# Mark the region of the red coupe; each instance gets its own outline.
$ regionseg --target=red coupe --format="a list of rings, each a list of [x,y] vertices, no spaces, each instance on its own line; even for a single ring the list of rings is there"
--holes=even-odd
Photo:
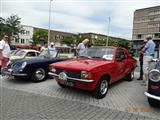
[[[50,64],[50,70],[49,75],[56,79],[57,83],[62,87],[70,86],[71,87],[79,88],[85,90],[93,91],[95,97],[100,99],[101,98],[105,97],[107,93],[110,83],[111,84],[125,77],[127,81],[131,81],[134,77],[134,70],[136,66],[137,62],[130,54],[126,49],[118,47],[104,47],[100,46],[102,47],[93,47],[89,48],[87,53],[83,56],[79,56],[79,58],[56,63]]]

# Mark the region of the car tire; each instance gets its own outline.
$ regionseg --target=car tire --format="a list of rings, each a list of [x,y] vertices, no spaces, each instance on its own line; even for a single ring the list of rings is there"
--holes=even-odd
[[[63,88],[66,88],[67,86],[58,82],[58,85]]]
[[[40,82],[45,80],[46,76],[46,71],[42,68],[38,68],[34,70],[36,71],[33,72],[32,78],[31,76],[32,81],[36,82]]]
[[[160,106],[160,105],[159,101],[156,100],[148,97],[148,102],[152,107],[156,107]]]
[[[106,95],[108,91],[109,85],[108,78],[104,77],[100,79],[97,84],[96,88],[93,92],[94,97],[98,99],[104,98]]]
[[[126,77],[126,81],[132,81],[134,78],[134,70],[132,70]]]

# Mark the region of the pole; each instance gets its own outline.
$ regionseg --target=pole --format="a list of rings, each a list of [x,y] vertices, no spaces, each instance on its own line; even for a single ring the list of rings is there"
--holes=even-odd
[[[109,33],[110,23],[110,17],[108,17],[108,32],[107,39],[106,46],[108,46],[109,37]]]
[[[48,31],[48,49],[49,49],[50,44],[50,27],[51,15],[51,1],[53,0],[50,0],[49,7],[49,18]],[[48,50],[48,52],[50,51]]]

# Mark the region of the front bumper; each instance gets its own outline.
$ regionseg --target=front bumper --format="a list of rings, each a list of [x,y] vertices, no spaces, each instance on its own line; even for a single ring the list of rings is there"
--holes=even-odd
[[[78,81],[77,82],[89,83],[93,83],[95,81],[93,80],[84,79],[80,79],[69,77],[67,75],[67,80],[69,80],[74,82]],[[48,73],[51,77],[58,78],[59,78],[59,75],[58,75],[54,73],[50,72]]]
[[[143,93],[145,94],[145,95],[150,98],[160,101],[160,97],[158,96],[153,95],[147,92],[147,91]]]
[[[4,74],[10,76],[22,77],[26,77],[28,75],[25,73],[16,73],[8,71],[3,71]]]

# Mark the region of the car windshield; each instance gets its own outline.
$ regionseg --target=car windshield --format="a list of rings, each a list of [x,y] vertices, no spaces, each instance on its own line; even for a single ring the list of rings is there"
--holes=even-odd
[[[40,54],[40,55],[38,56],[43,57],[55,58],[57,54],[57,50],[48,50],[50,51],[46,50],[43,50]]]
[[[14,55],[16,56],[20,56],[21,57],[25,56],[25,54],[26,52],[22,50],[17,51]]]
[[[89,48],[88,51],[84,56],[79,56],[81,57],[94,58],[98,58],[108,60],[113,60],[114,52],[114,48]]]

